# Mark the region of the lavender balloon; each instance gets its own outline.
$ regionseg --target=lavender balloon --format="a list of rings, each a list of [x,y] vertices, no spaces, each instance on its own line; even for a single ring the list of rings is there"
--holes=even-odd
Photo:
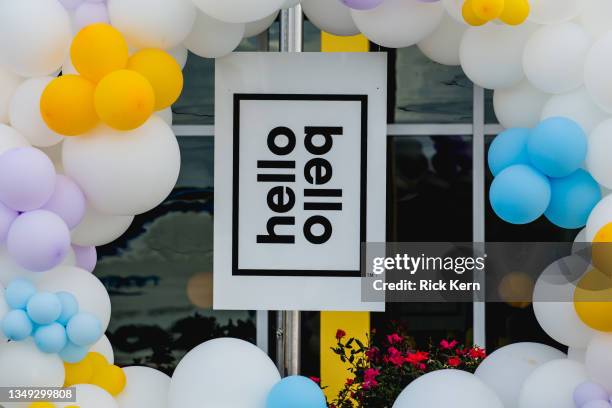
[[[597,401],[603,401],[607,402],[609,398],[608,392],[600,385],[592,382],[584,382],[576,387],[573,394],[574,401],[577,407],[582,407],[586,404],[590,402]]]
[[[86,3],[106,3],[106,0],[85,0]]]
[[[360,10],[370,10],[375,8],[382,4],[384,0],[339,0],[348,7],[353,9]]]
[[[91,272],[94,270],[97,262],[97,252],[95,246],[83,247],[85,246],[72,245],[73,250],[75,254],[76,260],[76,266]]]
[[[51,197],[55,189],[56,175],[52,161],[38,149],[27,147],[8,150],[0,156],[0,201],[13,210],[22,212],[38,209],[44,205]]]
[[[612,406],[609,402],[600,400],[596,400],[594,401],[588,402],[580,407],[581,408],[611,408]]]
[[[8,252],[15,262],[24,268],[37,272],[47,271],[62,263],[70,248],[70,232],[64,221],[58,215],[46,210],[37,210],[21,214],[12,224],[7,237],[7,246]]]
[[[106,4],[102,3],[84,3],[76,9],[74,17],[74,23],[77,30],[79,30],[91,24],[98,23],[109,23],[110,20]]]
[[[0,203],[0,243],[5,241],[9,231],[10,227],[13,222],[17,217],[19,213],[5,206],[4,204]]]
[[[59,0],[59,2],[63,5],[65,9],[69,10],[73,10],[83,3],[83,0]]]
[[[58,175],[56,179],[55,191],[50,199],[42,208],[58,215],[65,221],[69,229],[73,229],[80,223],[84,216],[86,208],[86,200],[84,195],[76,183],[66,176]]]

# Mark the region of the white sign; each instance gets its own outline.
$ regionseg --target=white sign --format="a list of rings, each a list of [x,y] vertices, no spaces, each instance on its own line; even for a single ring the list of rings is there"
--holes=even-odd
[[[237,53],[216,61],[214,303],[215,309],[304,310],[382,310],[384,304],[361,302],[361,243],[385,241],[386,163],[386,54],[378,53],[323,54],[319,53]]]

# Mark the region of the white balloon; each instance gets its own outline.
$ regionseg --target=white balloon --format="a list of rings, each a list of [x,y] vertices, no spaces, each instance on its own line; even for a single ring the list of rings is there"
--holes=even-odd
[[[462,24],[468,26],[463,17],[462,11],[463,5],[465,0],[442,0],[442,3],[448,14],[456,21]]]
[[[43,273],[37,272],[33,272],[23,268],[15,263],[9,254],[5,245],[0,246],[0,284],[6,287],[15,279],[20,278],[26,279],[35,282],[43,275]]]
[[[168,393],[170,385],[170,377],[159,371],[151,368],[134,366],[124,368],[123,370],[126,376],[126,387],[116,398],[119,408],[168,408]]]
[[[571,91],[581,86],[584,78],[584,61],[591,45],[589,35],[577,24],[569,22],[566,23],[544,26],[536,31],[526,43],[523,55],[523,66],[527,79],[537,88],[544,92],[557,94]]]
[[[586,227],[586,238],[587,242],[592,242],[595,236],[599,231],[599,230],[612,221],[612,195],[607,195],[596,205],[589,216]],[[605,126],[612,126],[611,124]]]
[[[63,162],[65,171],[81,188],[92,206],[104,214],[117,215],[134,215],[146,212],[163,202],[175,185],[180,171],[180,152],[177,140],[171,128],[160,118],[154,115],[140,128],[127,132],[116,131],[106,126],[100,126],[82,137],[66,139],[63,148]]]
[[[560,359],[551,361],[540,366],[530,375],[526,378],[519,396],[519,408],[575,408],[573,397],[574,388],[587,380],[586,369],[583,364],[567,359]]]
[[[572,247],[572,254],[578,253],[582,255],[584,250],[585,251],[589,251],[589,255],[590,253],[590,246],[587,241],[586,234],[586,226],[585,228],[581,229],[574,239]]]
[[[361,33],[355,24],[351,15],[351,10],[339,1],[321,0],[303,0],[301,4],[304,14],[307,16],[311,23],[321,30],[334,35],[343,36],[351,36]]]
[[[584,70],[584,82],[587,90],[597,105],[608,113],[612,113],[612,32],[608,32],[597,40],[591,48],[587,55]]]
[[[588,149],[586,163],[588,169],[595,180],[602,185],[608,188],[612,188],[612,160],[610,160],[612,153],[612,145],[610,142],[612,135],[612,119],[607,119],[599,124],[591,133],[588,140]],[[589,230],[587,225],[587,231]]]
[[[553,360],[565,358],[565,354],[556,349],[549,346],[537,343],[516,343],[498,349],[488,356],[478,367],[475,374],[499,396],[503,403],[504,408],[518,408],[518,398],[523,382],[536,368],[545,363]]]
[[[39,148],[39,150],[43,151],[49,158],[52,161],[57,173],[62,174],[64,173],[63,169],[62,158],[62,143],[60,143],[55,145],[43,148]]]
[[[605,120],[608,115],[595,104],[584,87],[564,94],[554,95],[547,101],[542,110],[541,120],[552,117],[566,117],[575,121],[581,126],[587,135],[600,123]]]
[[[31,338],[23,341],[0,342],[0,387],[62,387],[65,379],[65,372],[63,362],[57,354],[49,354],[40,352]]]
[[[205,342],[195,348],[185,355],[176,368],[172,377],[169,393],[169,408],[200,408],[204,400],[209,407],[226,407],[257,408],[264,407],[267,396],[272,387],[280,380],[280,375],[275,365],[263,351],[250,343],[241,340],[230,338],[222,338]]]
[[[105,358],[110,365],[114,364],[114,352],[111,344],[107,336],[103,335],[95,344],[90,347],[89,352],[96,352],[100,354],[105,357]]]
[[[225,0],[221,1],[217,0],[193,0],[194,4],[204,13],[218,20],[231,23],[245,23],[259,20],[280,9],[286,0]]]
[[[459,50],[460,45],[463,34],[467,28],[466,24],[461,24],[445,13],[443,19],[433,33],[417,44],[418,48],[430,59],[441,64],[454,66],[460,65]]]
[[[612,334],[607,333],[603,333],[593,337],[587,348],[585,356],[585,363],[588,374],[591,380],[601,385],[606,388],[608,392],[612,392]]]
[[[516,127],[525,128],[533,128],[539,123],[543,107],[550,97],[547,94],[533,87],[526,79],[511,88],[495,90],[493,96],[493,104],[495,113],[499,123],[507,129]]]
[[[552,338],[562,344],[573,347],[585,348],[595,333],[595,331],[584,324],[577,314],[574,308],[573,297],[577,281],[589,269],[589,262],[577,255],[572,255],[551,263],[542,273],[536,282],[533,294],[533,306],[536,319],[546,333]]]
[[[278,10],[270,15],[259,20],[247,23],[245,29],[244,38],[248,38],[256,36],[266,31],[273,24],[279,14]]]
[[[21,0],[17,1],[0,1],[0,60],[4,66],[20,76],[29,77],[49,75],[58,69],[65,60],[68,54],[72,35],[69,15],[57,0]]]
[[[413,408],[417,407],[438,408],[452,407],[457,408],[504,408],[502,402],[496,394],[476,376],[464,371],[447,369],[428,373],[415,380],[404,389],[393,404],[393,408]]]
[[[162,110],[156,112],[155,114],[165,121],[164,122],[169,126],[172,126],[173,120],[173,115],[171,107],[169,107]]]
[[[509,88],[519,84],[524,77],[522,57],[525,44],[534,30],[535,26],[531,24],[524,24],[517,26],[489,24],[481,27],[471,27],[467,29],[463,37],[460,48],[460,56],[461,64],[466,75],[476,84],[489,89]]]
[[[246,28],[245,24],[224,22],[211,17],[201,12],[198,12],[196,21],[191,32],[184,42],[185,47],[195,54],[205,58],[217,58],[229,54],[239,45],[243,38]]]
[[[612,16],[612,2],[605,0],[583,0],[584,4],[584,8],[579,19],[580,24],[583,26],[590,35],[596,38],[601,36],[612,29],[612,21],[609,16]]]
[[[181,68],[182,69],[184,69],[188,59],[188,50],[182,44],[171,49],[166,51],[168,53],[174,58]]]
[[[351,10],[351,14],[356,25],[363,34],[371,41],[384,47],[399,48],[411,46],[423,40],[435,31],[441,22],[445,13],[441,2],[428,3],[415,0],[385,0],[382,4],[372,10]]]
[[[5,290],[4,286],[0,283],[0,321],[3,319],[6,314],[10,309],[5,300]],[[7,340],[2,331],[1,329],[0,332],[0,348],[2,343],[7,341]]]
[[[103,284],[96,276],[89,272],[76,267],[61,266],[40,275],[44,275],[38,280],[37,287],[39,291],[57,292],[64,291],[68,292],[75,296],[79,304],[79,311],[90,313],[98,318],[102,327],[102,332],[105,332],[110,320],[111,310],[111,305],[109,296]]]
[[[9,108],[10,102],[18,86],[23,82],[23,78],[0,66],[0,124],[5,124],[9,123]]]
[[[119,408],[119,407],[113,396],[103,389],[95,385],[83,384],[75,385],[76,402],[62,403],[56,403],[58,408],[65,408],[76,405],[80,408]]]
[[[112,25],[122,32],[129,44],[137,48],[155,48],[168,49],[178,46],[190,33],[196,17],[196,8],[190,0],[157,0],[153,2],[149,0],[108,0],[108,11]]]
[[[16,130],[10,126],[0,123],[0,155],[8,150],[19,147],[29,147],[30,145],[27,139]]]
[[[568,349],[567,358],[571,360],[576,361],[583,364],[585,363],[586,353],[586,349],[575,348],[573,347],[569,347]]]
[[[76,69],[73,64],[71,59],[70,56],[68,56],[61,68],[62,75],[79,75],[78,71]]]
[[[25,137],[33,146],[44,147],[50,146],[58,143],[62,141],[63,137],[49,128],[44,121],[40,112],[40,99],[43,92],[46,87],[54,78],[50,77],[40,77],[27,80],[20,85],[15,91],[9,107],[10,124]]]
[[[551,24],[565,22],[571,20],[576,17],[581,13],[584,4],[584,0],[530,0],[530,13],[528,18],[529,20],[539,24]]]
[[[90,205],[87,205],[85,215],[80,224],[74,229],[71,232],[72,243],[82,246],[99,246],[107,244],[118,238],[126,232],[134,219],[134,216],[117,216],[102,214]]]

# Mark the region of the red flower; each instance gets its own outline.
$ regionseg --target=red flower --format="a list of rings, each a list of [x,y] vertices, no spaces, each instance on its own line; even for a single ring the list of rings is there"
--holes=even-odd
[[[486,357],[486,353],[485,350],[482,349],[477,347],[473,347],[475,348],[470,349],[468,353],[469,357],[473,359],[483,359]]]
[[[321,382],[320,378],[316,377],[309,377],[310,379],[311,380],[317,384],[320,384],[320,380]]]
[[[447,350],[451,350],[455,348],[457,346],[458,342],[455,340],[450,341],[450,342],[446,340],[442,340],[440,343],[440,347],[443,349]]]
[[[426,365],[422,363],[421,362],[418,366],[418,369],[422,371],[424,371],[426,369]]]
[[[368,390],[378,385],[378,381],[377,383],[376,378],[380,373],[380,370],[378,369],[369,368],[364,371],[364,375],[363,388],[364,390]]]
[[[401,343],[403,339],[402,338],[401,336],[396,333],[394,333],[392,334],[387,336],[387,340],[390,345]]]
[[[429,353],[421,351],[418,351],[414,353],[410,353],[406,356],[405,361],[413,365],[418,367],[421,362],[428,360],[429,356]]]
[[[336,333],[336,339],[339,341],[346,336],[346,332],[343,330],[342,329],[338,329]]]
[[[461,361],[459,357],[453,356],[454,357],[449,357],[447,361],[448,365],[452,367],[458,367],[461,363]]]
[[[348,378],[346,381],[346,385],[349,386],[353,385],[354,381],[354,379],[352,378]]]
[[[365,354],[367,358],[369,361],[373,361],[377,359],[379,356],[379,349],[376,347],[371,347],[365,351]]]

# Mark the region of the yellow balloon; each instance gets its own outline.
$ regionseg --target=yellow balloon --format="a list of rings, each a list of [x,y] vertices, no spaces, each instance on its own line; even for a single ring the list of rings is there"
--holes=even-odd
[[[512,272],[503,276],[499,283],[498,288],[498,292],[502,300],[512,307],[523,309],[527,307],[531,304],[533,291],[535,284],[532,278],[528,274],[521,272]]]
[[[28,408],[55,408],[55,405],[51,403],[47,402],[34,402],[29,405]]]
[[[85,360],[89,361],[92,365],[93,370],[94,374],[95,372],[103,369],[109,365],[109,363],[103,355],[99,353],[95,352],[89,352],[86,357]]]
[[[91,379],[93,375],[94,371],[94,367],[91,360],[90,361],[87,357],[80,362],[73,364],[68,363],[64,363],[65,371],[65,379],[64,386],[67,387],[72,386],[78,384],[84,384],[88,383]]]
[[[503,0],[472,0],[472,8],[476,16],[481,20],[490,21],[500,17],[504,9],[505,1]]]
[[[102,121],[114,129],[127,131],[137,128],[143,124],[153,113],[155,105],[155,96],[153,88],[147,79],[137,72],[128,70],[119,70],[108,75],[101,80],[95,89],[95,110]]]
[[[612,273],[612,223],[609,223],[601,228],[594,237],[591,249],[592,253],[592,264],[599,270],[608,274]]]
[[[144,49],[136,53],[129,59],[128,68],[141,74],[151,83],[155,93],[155,110],[162,110],[172,105],[180,96],[183,86],[183,74],[180,66],[172,56],[162,50],[156,49]]]
[[[49,83],[42,94],[40,102],[40,109],[42,117],[49,128],[60,134],[67,136],[74,136],[82,134],[94,128],[99,121],[94,105],[94,97],[95,85],[91,82],[84,78],[76,75],[65,75],[55,79]]]
[[[501,21],[509,25],[517,25],[521,24],[526,20],[529,15],[530,11],[530,5],[528,0],[505,0],[505,5],[503,11],[499,17]]]
[[[115,70],[124,69],[127,65],[129,54],[127,42],[121,33],[109,24],[99,23],[95,23],[87,26],[80,31],[73,40],[70,53],[72,62],[77,71],[86,78],[96,83],[105,76]]]
[[[612,278],[609,274],[592,268],[579,282],[574,293],[574,304],[576,312],[582,321],[588,326],[596,330],[607,332],[612,332]]]
[[[487,20],[482,19],[477,16],[474,11],[473,4],[473,0],[466,0],[463,5],[462,10],[462,14],[465,22],[472,26],[480,26],[486,24]]]
[[[120,367],[113,365],[109,365],[101,370],[96,371],[90,383],[104,389],[105,390],[112,395],[115,396],[122,392],[126,384],[126,377],[124,371]]]

